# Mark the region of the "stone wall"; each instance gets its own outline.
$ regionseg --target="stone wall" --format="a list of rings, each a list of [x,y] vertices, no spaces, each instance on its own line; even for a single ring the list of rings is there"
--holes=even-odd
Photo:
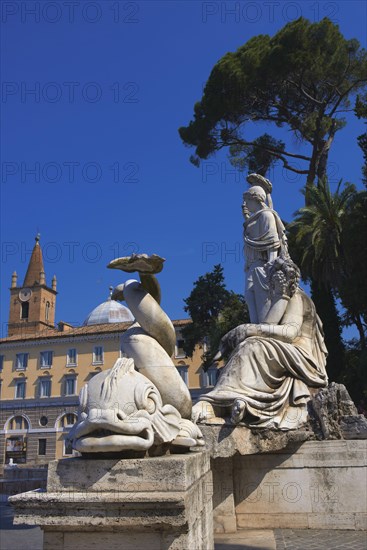
[[[367,441],[330,440],[332,441],[310,441],[298,444],[293,443],[284,449],[273,453],[240,455],[212,460],[214,490],[213,503],[215,532],[233,532],[237,529],[274,528],[352,529],[356,530],[367,529],[367,514],[365,489],[367,485]]]
[[[18,467],[16,466],[12,467],[6,466],[4,469],[4,474],[2,479],[0,479],[0,490],[1,500],[6,500],[8,496],[14,495],[20,493],[37,489],[46,489],[47,481],[47,467],[34,468]]]
[[[106,547],[110,550],[133,550],[147,547],[151,550],[213,550],[212,495],[212,477],[209,453],[199,452],[141,459],[67,459],[50,462],[46,492],[32,491],[9,498],[15,509],[14,524],[40,525],[44,532],[44,550],[86,550]]]

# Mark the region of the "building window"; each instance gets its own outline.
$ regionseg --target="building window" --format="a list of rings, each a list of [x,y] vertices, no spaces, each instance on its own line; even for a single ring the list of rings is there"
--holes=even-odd
[[[62,426],[65,427],[69,427],[74,425],[76,421],[76,417],[75,414],[71,413],[66,413],[68,414],[65,414],[62,420],[63,420]]]
[[[16,381],[15,388],[15,398],[18,399],[24,399],[26,395],[26,382],[22,380],[23,381]]]
[[[204,387],[212,386],[216,386],[215,385],[218,379],[220,373],[220,369],[216,368],[209,368],[206,372],[202,370],[202,382]]]
[[[16,355],[16,370],[24,370],[27,368],[28,364],[28,353],[20,353]]]
[[[178,358],[186,357],[186,354],[184,350],[184,339],[180,338],[177,338],[176,343],[175,353],[175,357]]]
[[[9,431],[16,430],[28,430],[29,426],[28,422],[24,417],[20,416],[16,416],[11,419],[9,423],[8,429]]]
[[[76,393],[76,377],[74,376],[69,376],[65,378],[65,395],[68,396],[75,395]]]
[[[46,439],[39,439],[38,442],[38,455],[46,455],[46,451],[47,441]]]
[[[95,346],[93,350],[93,364],[103,364],[103,346]]]
[[[51,351],[42,351],[44,352],[40,352],[40,367],[43,368],[49,368],[52,366],[53,358],[53,352]]]
[[[177,369],[181,377],[187,386],[188,384],[188,366],[184,365],[186,366],[178,366]]]
[[[0,355],[0,371],[1,373],[3,369],[4,359],[4,355]]]
[[[39,396],[42,398],[51,396],[51,380],[49,379],[42,379],[38,382],[40,382],[39,391]]]
[[[59,427],[63,428],[69,428],[75,424],[77,419],[77,418],[76,414],[72,413],[67,413],[62,416],[59,421]]]
[[[69,348],[67,352],[67,366],[76,366],[77,364],[77,352],[76,348]]]
[[[50,306],[50,302],[48,301],[47,300],[45,307],[45,320],[48,321],[49,319]]]
[[[40,426],[44,427],[47,426],[48,422],[48,417],[44,415],[42,417],[41,415],[39,422]]]
[[[218,372],[216,368],[214,369],[208,369],[207,373],[208,379],[208,385],[211,386],[215,386],[217,380],[217,376]]]
[[[65,456],[69,456],[74,454],[73,448],[70,439],[66,436],[64,440],[64,446],[63,455]]]
[[[29,315],[29,302],[22,302],[21,305],[21,319],[28,319]]]

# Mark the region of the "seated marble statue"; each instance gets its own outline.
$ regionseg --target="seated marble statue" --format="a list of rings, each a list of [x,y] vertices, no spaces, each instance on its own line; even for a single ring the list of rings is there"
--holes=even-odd
[[[197,422],[214,421],[216,417],[230,416],[233,423],[241,422],[249,427],[273,428],[285,430],[298,428],[307,421],[307,403],[310,398],[310,388],[319,388],[327,385],[326,362],[327,352],[324,342],[322,326],[312,301],[299,286],[300,272],[289,256],[283,225],[275,211],[265,204],[266,193],[261,187],[255,185],[245,194],[246,204],[245,214],[246,219],[244,236],[247,267],[247,280],[246,300],[249,306],[251,323],[238,326],[223,337],[215,361],[225,355],[229,357],[212,392],[201,396],[199,401],[193,408],[192,419]],[[261,175],[255,181],[261,181]]]

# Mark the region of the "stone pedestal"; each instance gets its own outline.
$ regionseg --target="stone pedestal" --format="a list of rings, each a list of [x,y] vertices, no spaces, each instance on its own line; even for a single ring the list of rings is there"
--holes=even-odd
[[[291,440],[285,448],[269,452],[252,454],[253,445],[241,441],[240,434],[227,436],[225,445],[217,432],[218,445],[211,450],[212,457],[213,484],[214,488],[213,507],[214,529],[215,533],[232,533],[240,529],[273,529],[277,528],[306,529],[336,529],[367,530],[367,513],[365,489],[367,485],[367,441],[353,440],[308,441],[301,443]],[[216,433],[213,429],[213,440]],[[251,452],[246,454],[247,449]]]
[[[10,502],[15,508],[14,524],[40,525],[44,532],[44,550],[89,550],[105,547],[111,550],[146,548],[150,550],[171,550],[192,548],[206,550],[213,549],[212,500],[212,478],[209,453],[203,452],[138,459],[93,459],[73,458],[51,462],[49,468],[47,492],[32,491],[11,497]]]
[[[237,524],[238,529],[249,528],[334,529],[366,530],[367,526],[366,494],[367,478],[366,457],[367,441],[355,441],[331,440],[329,441],[308,441],[297,448],[289,447],[280,452],[260,455],[235,456],[233,464],[234,495]]]

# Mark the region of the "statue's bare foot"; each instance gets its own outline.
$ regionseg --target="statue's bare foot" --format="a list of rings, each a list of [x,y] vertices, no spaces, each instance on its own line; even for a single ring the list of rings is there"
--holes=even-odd
[[[202,446],[206,445],[202,434],[199,428],[190,420],[181,418],[180,423],[180,431],[176,437],[171,443],[171,445],[176,446],[189,447]]]
[[[205,421],[216,417],[213,407],[209,402],[204,401],[200,401],[194,405],[192,409],[192,421],[195,423],[205,422]]]
[[[232,411],[231,418],[232,423],[237,424],[242,420],[246,412],[246,402],[241,399],[236,399],[232,407]]]

